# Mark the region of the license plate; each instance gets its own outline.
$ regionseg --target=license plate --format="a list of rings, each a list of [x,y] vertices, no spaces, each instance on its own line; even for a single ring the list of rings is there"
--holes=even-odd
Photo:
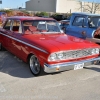
[[[74,65],[74,70],[81,69],[84,67],[84,63],[80,63],[82,64],[78,64]]]

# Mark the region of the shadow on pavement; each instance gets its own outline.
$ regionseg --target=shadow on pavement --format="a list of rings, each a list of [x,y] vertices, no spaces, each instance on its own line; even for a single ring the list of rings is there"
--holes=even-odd
[[[83,67],[86,69],[93,70],[99,72],[100,72],[100,68],[96,67]]]
[[[7,51],[0,51],[0,72],[2,72],[10,75],[15,77],[24,78],[28,78],[35,77],[31,72],[29,68],[28,64],[27,64],[24,62],[20,60],[15,56]],[[100,72],[100,68],[96,67],[83,67],[86,69],[93,70],[99,72]],[[42,70],[42,74],[41,72],[39,76],[36,77],[45,76],[43,75],[48,75],[46,72],[45,74]],[[51,75],[60,74],[61,72],[56,73],[58,72],[54,73],[49,74]]]
[[[7,51],[0,51],[0,72],[2,72],[10,75],[15,77],[26,78],[35,77],[31,72],[28,66],[29,65],[24,62],[20,60],[12,54]],[[45,73],[40,73],[40,75],[38,76],[48,75]]]

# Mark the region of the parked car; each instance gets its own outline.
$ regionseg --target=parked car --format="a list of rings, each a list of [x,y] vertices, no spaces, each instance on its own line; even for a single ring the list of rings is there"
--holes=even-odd
[[[59,24],[62,30],[66,33],[66,29],[70,22],[70,20],[63,20],[59,21]]]
[[[0,22],[2,22],[3,23],[6,19],[7,15],[8,14],[4,12],[0,12]]]
[[[74,69],[74,70],[83,68],[85,66],[89,65],[94,64],[100,60],[100,46],[94,43],[84,40],[71,36],[67,35],[61,31],[60,27],[57,22],[57,21],[51,18],[33,17],[19,16],[15,17],[17,16],[13,17],[8,17],[3,27],[1,28],[0,29],[0,37],[1,49],[5,48],[16,56],[23,60],[25,62],[29,64],[29,67],[31,71],[34,75],[38,75],[42,70],[42,69],[47,73],[52,73],[57,72]]]
[[[61,14],[57,15],[50,16],[53,18],[58,21],[64,20],[68,18],[67,17]]]
[[[96,14],[82,13],[72,13],[71,20],[70,18],[70,23],[66,29],[66,34],[67,34],[77,37],[85,39],[98,43],[100,43],[100,27],[99,29],[100,25],[100,15]]]

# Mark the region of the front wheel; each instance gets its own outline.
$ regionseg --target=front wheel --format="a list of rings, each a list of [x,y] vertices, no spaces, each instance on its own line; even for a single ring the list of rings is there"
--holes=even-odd
[[[31,57],[29,59],[29,66],[32,73],[32,74],[36,76],[40,74],[41,70],[41,67],[38,59],[35,55],[31,55]]]

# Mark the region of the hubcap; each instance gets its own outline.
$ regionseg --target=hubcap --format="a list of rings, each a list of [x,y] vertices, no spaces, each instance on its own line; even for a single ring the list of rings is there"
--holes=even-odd
[[[40,64],[36,56],[34,55],[33,54],[30,58],[30,66],[31,70],[33,73],[34,74],[38,74],[40,71]]]

